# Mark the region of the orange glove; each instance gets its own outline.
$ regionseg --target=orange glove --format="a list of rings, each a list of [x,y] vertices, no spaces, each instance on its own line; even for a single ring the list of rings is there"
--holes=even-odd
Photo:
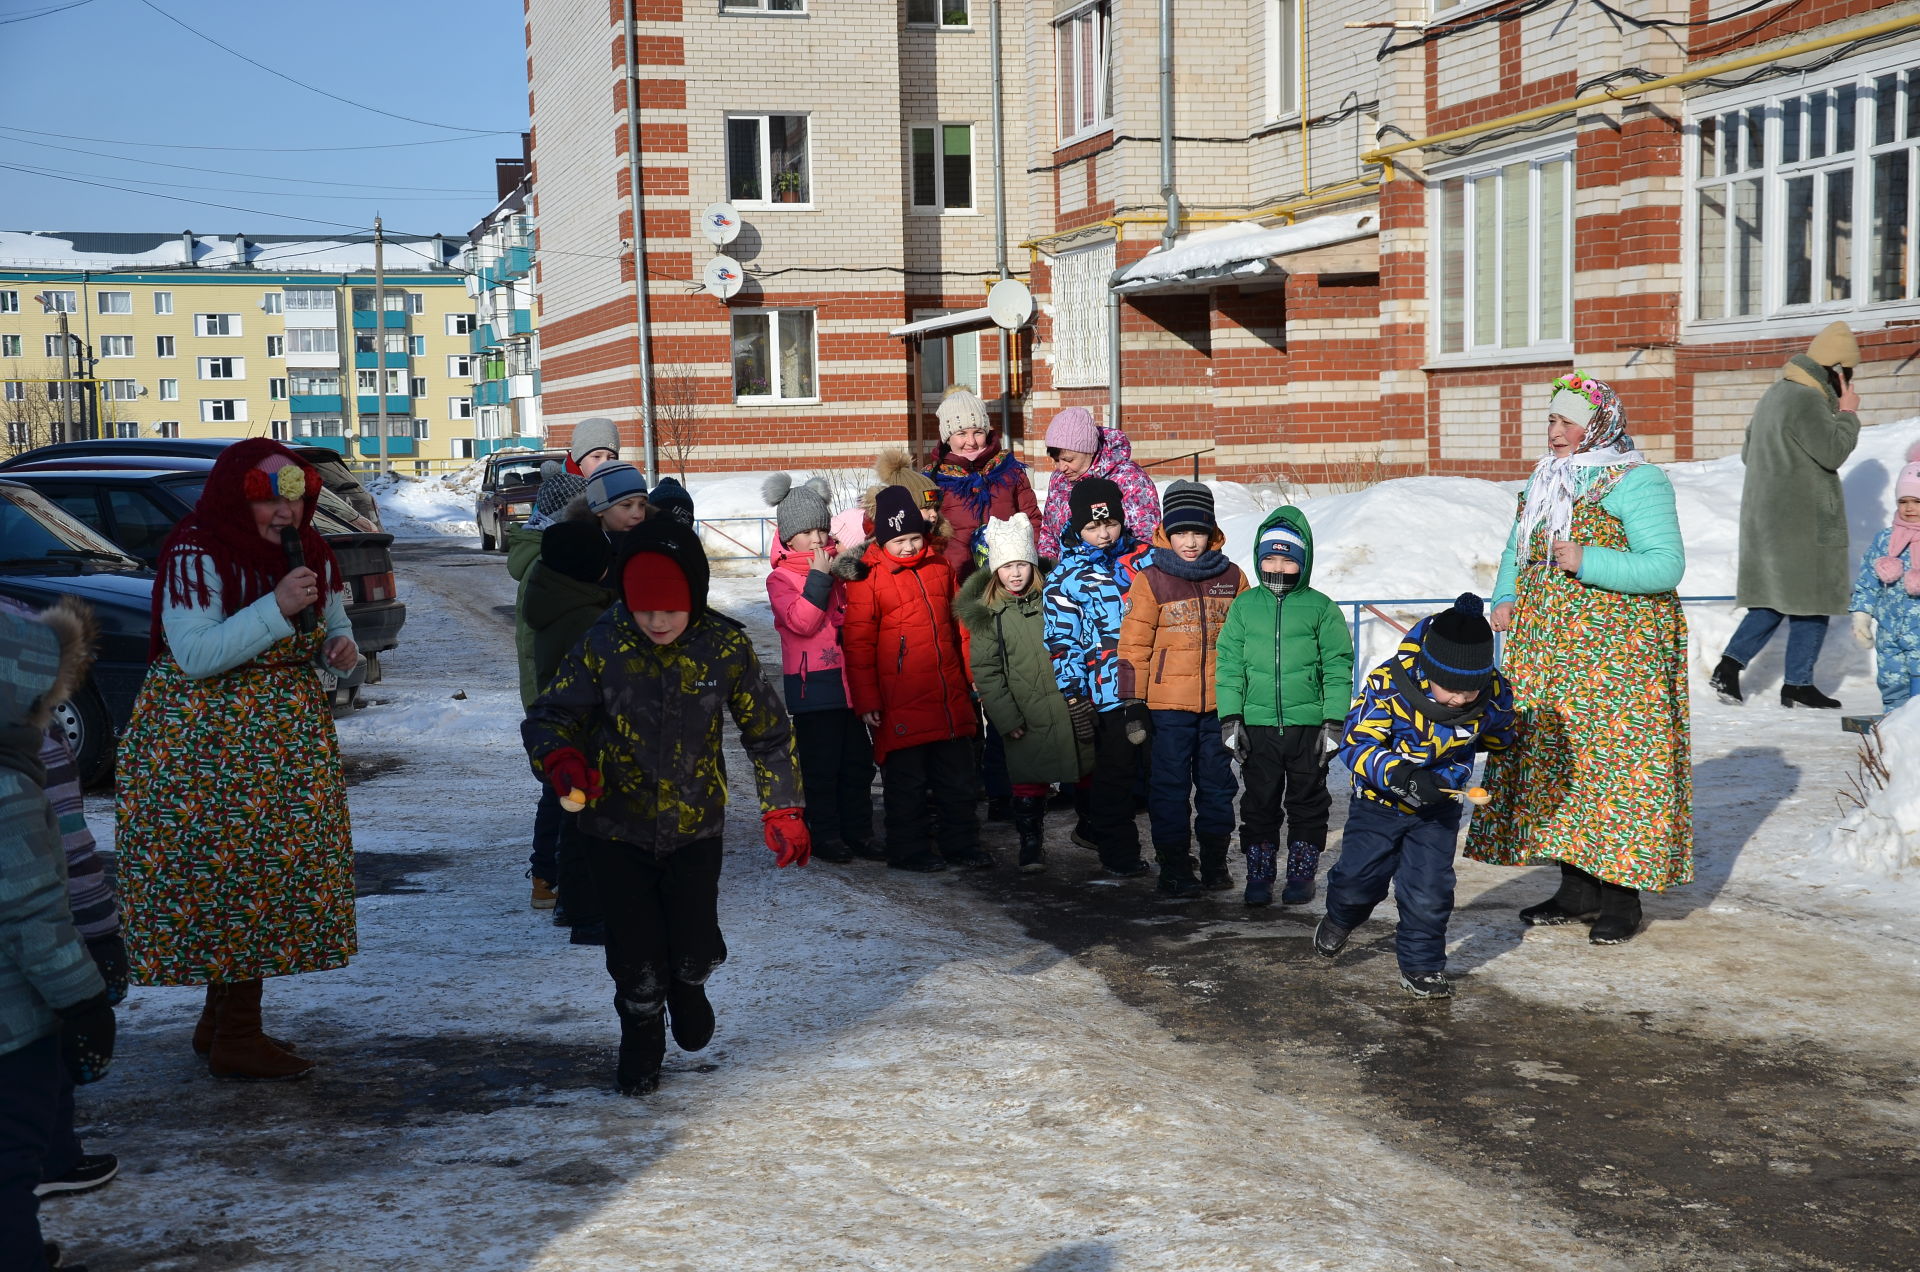
[[[762,815],[766,846],[775,854],[777,867],[804,866],[809,863],[812,849],[810,833],[804,821],[802,810],[798,808],[783,808],[769,811]]]
[[[582,791],[590,802],[601,798],[605,794],[601,772],[590,767],[584,754],[576,748],[566,747],[551,752],[541,760],[551,786],[563,800],[574,790]]]

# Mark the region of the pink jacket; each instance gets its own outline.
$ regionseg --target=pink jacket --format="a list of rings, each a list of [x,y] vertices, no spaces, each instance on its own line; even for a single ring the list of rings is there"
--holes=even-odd
[[[847,610],[846,583],[833,575],[811,570],[811,554],[793,552],[777,541],[769,551],[773,568],[767,578],[767,588],[782,649],[782,666],[786,704],[790,714],[846,708],[848,704],[842,669],[845,663],[839,638]]]
[[[1130,442],[1124,432],[1100,428],[1101,448],[1084,476],[1104,477],[1115,482],[1122,492],[1124,521],[1136,544],[1150,544],[1161,519],[1160,500],[1154,483],[1132,459]],[[1061,555],[1060,540],[1069,516],[1071,491],[1077,480],[1055,474],[1051,479],[1037,544],[1039,555],[1056,561]]]

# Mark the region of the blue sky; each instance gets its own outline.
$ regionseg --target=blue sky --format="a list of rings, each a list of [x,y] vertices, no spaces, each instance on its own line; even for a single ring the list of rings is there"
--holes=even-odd
[[[266,66],[345,98],[424,123],[389,118],[319,95],[250,65],[178,26],[142,0],[0,0],[0,45],[7,70],[0,78],[0,185],[0,229],[344,234],[381,214],[389,230],[463,235],[494,202],[493,159],[518,154],[527,119],[523,12],[520,0],[152,0],[150,4]],[[421,140],[432,144],[376,149],[318,150]],[[46,170],[100,184],[86,185],[44,174]],[[229,205],[211,208],[158,195]],[[508,130],[489,137],[458,129]],[[188,149],[186,145],[276,149]]]

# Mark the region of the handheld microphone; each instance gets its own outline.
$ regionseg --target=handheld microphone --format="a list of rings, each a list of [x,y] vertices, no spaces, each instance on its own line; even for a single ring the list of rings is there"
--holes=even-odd
[[[306,563],[298,529],[293,526],[283,526],[280,530],[281,542],[290,570],[304,567]],[[298,631],[304,633],[312,631],[316,625],[315,607],[309,606],[299,611],[295,618],[295,624]]]

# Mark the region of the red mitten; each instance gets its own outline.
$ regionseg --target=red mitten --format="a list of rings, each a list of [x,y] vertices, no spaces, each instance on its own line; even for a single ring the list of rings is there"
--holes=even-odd
[[[604,792],[601,772],[590,767],[584,754],[576,748],[567,747],[552,751],[541,761],[551,786],[561,798],[565,799],[575,790],[581,791],[589,802],[600,799]]]
[[[777,867],[784,868],[791,865],[804,866],[809,863],[812,849],[811,837],[804,821],[802,810],[798,808],[782,808],[763,813],[763,825],[766,845],[775,854]]]

